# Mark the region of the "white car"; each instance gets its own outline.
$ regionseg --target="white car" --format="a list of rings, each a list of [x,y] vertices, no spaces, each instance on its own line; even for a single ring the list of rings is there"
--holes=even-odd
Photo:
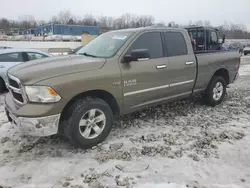
[[[39,50],[29,49],[3,49],[5,50],[0,50],[0,93],[4,92],[6,88],[6,83],[8,83],[7,77],[7,73],[8,69],[18,64],[32,60],[45,58],[53,55],[46,53]]]
[[[243,50],[244,55],[246,55],[250,54],[250,45],[247,45]]]

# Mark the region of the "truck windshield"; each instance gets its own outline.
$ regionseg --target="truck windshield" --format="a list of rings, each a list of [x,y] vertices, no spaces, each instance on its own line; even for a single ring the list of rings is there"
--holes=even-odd
[[[77,52],[78,55],[83,55],[93,57],[99,57],[108,58],[114,56],[117,52],[128,39],[132,34],[133,32],[125,32],[120,31],[122,32],[111,32],[105,33],[101,35],[94,39]]]

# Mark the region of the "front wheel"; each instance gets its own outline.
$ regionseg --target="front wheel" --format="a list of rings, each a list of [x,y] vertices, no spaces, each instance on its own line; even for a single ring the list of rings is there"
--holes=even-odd
[[[246,52],[244,52],[245,57],[248,53]]]
[[[112,127],[113,121],[113,114],[111,109],[108,104],[104,101],[100,99],[96,98],[86,98],[84,99],[80,99],[75,102],[69,109],[64,122],[64,133],[69,140],[75,145],[79,147],[87,149],[95,146],[106,139],[110,132]]]
[[[206,94],[206,98],[208,105],[215,106],[221,103],[223,100],[225,96],[226,92],[226,87],[227,85],[223,77],[218,76],[214,76],[211,81],[207,89]]]

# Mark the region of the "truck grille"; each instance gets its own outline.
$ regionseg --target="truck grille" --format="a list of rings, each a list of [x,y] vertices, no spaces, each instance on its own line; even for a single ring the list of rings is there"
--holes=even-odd
[[[25,101],[24,93],[22,87],[21,83],[19,79],[13,76],[8,74],[8,77],[9,87],[8,87],[14,99],[17,103],[23,104]]]
[[[19,88],[19,85],[16,81],[9,78],[8,81],[9,81],[9,85],[15,88]]]
[[[14,98],[18,101],[22,103],[24,102],[22,95],[18,93],[16,93],[13,91],[12,90],[12,94]]]

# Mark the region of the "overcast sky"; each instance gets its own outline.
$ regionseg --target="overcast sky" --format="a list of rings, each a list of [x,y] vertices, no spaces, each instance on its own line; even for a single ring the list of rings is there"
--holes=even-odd
[[[103,15],[108,16],[119,16],[124,13],[132,13],[140,15],[143,14],[151,15],[155,17],[156,21],[163,21],[167,23],[170,21],[174,21],[180,24],[186,24],[191,20],[195,21],[200,20],[209,20],[212,24],[216,26],[224,23],[225,19],[230,22],[245,24],[250,31],[250,0],[1,0],[0,13],[0,17],[3,17],[11,19],[18,19],[18,16],[23,15],[32,15],[37,19],[49,20],[54,15],[63,10],[69,10],[74,14],[78,16],[83,16],[86,14],[91,14],[95,16],[99,16]]]

